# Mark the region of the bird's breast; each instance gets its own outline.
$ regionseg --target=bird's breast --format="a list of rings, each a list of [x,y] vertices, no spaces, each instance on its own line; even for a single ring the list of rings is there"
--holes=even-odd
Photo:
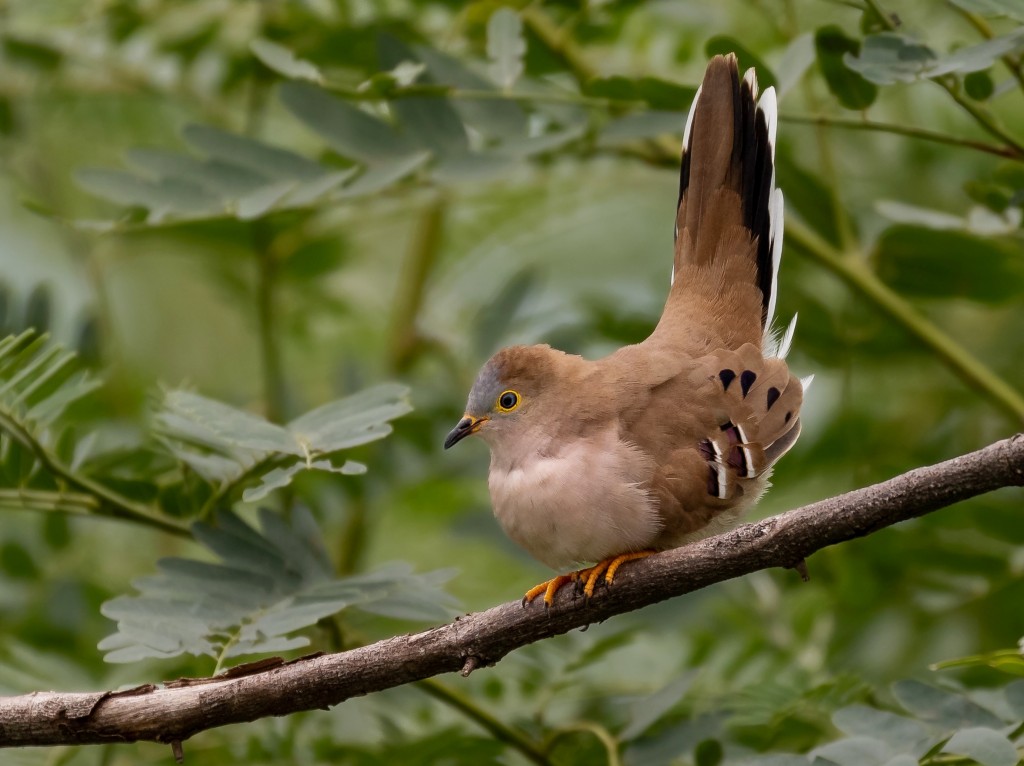
[[[530,454],[511,462],[504,461],[500,452],[492,452],[489,485],[495,516],[507,535],[540,561],[555,569],[601,560],[625,552],[649,547],[660,531],[661,524],[654,500],[646,488],[653,471],[653,460],[639,449],[619,439],[618,434],[610,429],[605,433],[564,443],[552,454]]]

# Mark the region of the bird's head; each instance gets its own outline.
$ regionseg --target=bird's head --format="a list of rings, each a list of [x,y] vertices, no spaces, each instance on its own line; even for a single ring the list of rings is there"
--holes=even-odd
[[[545,423],[555,414],[554,405],[559,402],[558,393],[565,380],[560,368],[570,356],[544,345],[514,346],[500,350],[482,367],[470,392],[464,416],[445,439],[444,446],[447,449],[470,435],[478,434],[493,448],[498,448],[516,439],[531,439],[531,434],[545,433]]]

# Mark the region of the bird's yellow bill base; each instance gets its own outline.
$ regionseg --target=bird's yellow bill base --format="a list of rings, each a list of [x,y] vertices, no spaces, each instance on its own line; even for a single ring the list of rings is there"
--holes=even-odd
[[[581,589],[586,600],[593,596],[596,586],[602,575],[606,585],[611,585],[618,570],[623,563],[648,557],[657,551],[647,550],[622,554],[602,561],[591,567],[579,570],[566,575],[559,575],[530,589],[523,597],[524,607],[543,593],[545,606],[550,607],[558,590],[568,583],[576,583],[577,592]]]

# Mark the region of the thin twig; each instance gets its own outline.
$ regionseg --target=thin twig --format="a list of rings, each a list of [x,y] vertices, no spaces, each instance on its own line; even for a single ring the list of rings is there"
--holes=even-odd
[[[461,713],[484,729],[496,739],[505,743],[519,752],[530,761],[540,766],[552,766],[552,763],[541,749],[524,733],[503,723],[462,694],[434,679],[425,679],[414,684],[415,687]]]
[[[944,145],[970,149],[1013,160],[1024,161],[1024,153],[1010,146],[1002,146],[972,139],[962,138],[911,126],[847,118],[840,118],[823,115],[780,115],[780,121],[795,124],[820,125],[832,128],[888,133]]]
[[[19,422],[6,412],[0,411],[0,429],[31,451],[47,473],[95,499],[97,503],[90,513],[96,516],[104,516],[138,522],[183,537],[192,537],[189,529],[185,526],[160,516],[156,510],[132,501],[91,478],[79,474],[64,465],[53,455]],[[64,510],[55,506],[54,510]]]

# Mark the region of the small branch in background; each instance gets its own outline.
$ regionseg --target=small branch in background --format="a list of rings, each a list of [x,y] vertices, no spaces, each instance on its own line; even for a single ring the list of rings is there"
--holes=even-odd
[[[520,14],[524,23],[551,52],[560,58],[576,79],[581,84],[598,75],[597,70],[590,65],[582,51],[570,35],[561,30],[539,5],[531,4],[521,10]]]
[[[1024,145],[1004,129],[1000,123],[986,110],[962,95],[959,80],[955,76],[949,75],[935,80],[963,110],[973,117],[978,124],[991,135],[997,138],[1020,156],[1024,156]]]
[[[917,311],[901,296],[886,285],[866,266],[863,258],[845,257],[798,220],[786,221],[786,239],[830,269],[864,295],[933,351],[943,362],[967,384],[984,395],[1011,416],[1017,424],[1024,423],[1024,397],[991,369]]]
[[[390,366],[393,372],[402,373],[416,356],[422,341],[417,327],[419,315],[423,305],[426,287],[440,252],[448,203],[444,195],[438,194],[428,205],[424,211],[403,268],[402,276],[394,301],[390,355]]]
[[[433,679],[425,679],[414,684],[416,688],[456,710],[480,726],[495,738],[516,750],[531,762],[540,766],[554,766],[543,750],[524,733],[507,725],[484,710],[464,695]]]
[[[278,340],[275,288],[276,284],[277,266],[273,249],[269,240],[271,233],[266,224],[256,220],[251,226],[251,242],[257,266],[256,304],[265,407],[265,414],[268,420],[279,423],[286,418],[286,389]]]
[[[685,547],[657,554],[622,569],[613,585],[588,602],[576,599],[570,588],[560,591],[551,610],[535,605],[526,608],[517,600],[417,634],[398,636],[342,653],[305,657],[290,662],[268,659],[234,668],[215,678],[182,679],[157,686],[150,684],[127,690],[87,693],[39,692],[0,699],[0,746],[43,746],[140,741],[179,742],[209,728],[337,705],[353,697],[461,670],[469,657],[477,657],[480,665],[491,665],[522,646],[769,567],[791,567],[820,549],[875,532],[886,527],[1001,487],[1024,486],[1024,433],[973,452],[930,467],[919,468],[889,480],[751,524]]]
[[[779,115],[782,122],[794,124],[818,125],[833,128],[887,133],[955,147],[970,149],[1000,157],[1024,162],[1024,153],[1010,146],[1003,146],[970,139],[962,138],[915,127],[856,119],[831,117],[824,115]]]
[[[38,510],[42,509],[126,520],[153,527],[178,536],[191,538],[191,533],[187,527],[175,521],[161,517],[156,510],[133,501],[87,476],[81,475],[64,465],[16,421],[0,412],[0,430],[19,442],[33,453],[45,472],[58,481],[74,488],[77,492],[56,492],[52,508],[46,508],[39,493],[26,490],[8,490],[24,495],[25,501],[23,507]],[[84,496],[89,496],[90,502],[84,502]]]
[[[337,571],[339,575],[353,574],[360,570],[368,536],[368,512],[365,486],[354,484],[347,488],[348,499],[345,523],[338,542]]]

